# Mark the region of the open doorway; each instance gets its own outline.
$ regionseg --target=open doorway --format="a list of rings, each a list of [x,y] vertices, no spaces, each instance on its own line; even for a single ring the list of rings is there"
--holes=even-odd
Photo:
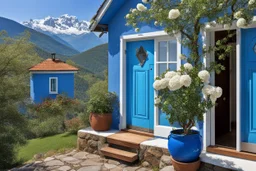
[[[236,37],[235,30],[230,31],[234,32],[233,36],[229,38],[228,43],[233,46],[232,52],[230,54],[225,60],[219,60],[217,55],[215,55],[215,60],[222,64],[226,69],[219,74],[215,74],[215,85],[222,87],[223,91],[222,97],[217,100],[217,105],[215,108],[215,145],[222,146],[232,148],[236,148],[236,47],[235,49],[236,43]],[[219,40],[221,40],[226,37],[230,32],[224,31],[215,32],[215,44]]]

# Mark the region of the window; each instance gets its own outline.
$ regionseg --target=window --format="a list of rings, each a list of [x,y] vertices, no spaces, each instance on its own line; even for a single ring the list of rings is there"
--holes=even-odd
[[[49,93],[52,94],[58,94],[58,78],[56,77],[50,77],[49,80]]]
[[[174,38],[167,38],[169,39],[163,38],[158,38],[160,39],[156,39],[155,44],[156,53],[155,66],[155,77],[159,76],[168,70],[174,71],[175,70],[179,69],[180,65],[181,65],[181,61],[178,56],[181,52],[181,44]],[[154,110],[156,120],[154,128],[154,134],[157,136],[167,137],[172,129],[172,127],[176,127],[176,124],[172,125],[170,125],[168,120],[166,118],[166,114],[161,111],[160,109],[155,106]],[[154,95],[157,95],[157,91],[156,94]]]
[[[157,43],[158,49],[156,63],[157,72],[157,76],[158,76],[165,72],[167,69],[172,70],[177,70],[178,66],[179,68],[177,57],[177,43],[176,39],[172,39],[170,40],[158,41]]]

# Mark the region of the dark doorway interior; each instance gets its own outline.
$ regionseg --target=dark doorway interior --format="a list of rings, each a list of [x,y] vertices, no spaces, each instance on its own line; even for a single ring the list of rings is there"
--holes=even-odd
[[[215,85],[222,87],[223,91],[222,97],[217,100],[217,105],[215,108],[215,143],[216,145],[234,148],[236,147],[236,47],[236,36],[235,33],[233,37],[229,38],[228,43],[233,46],[233,49],[229,56],[224,60],[219,60],[216,53],[215,56],[215,60],[225,66],[225,70],[219,74],[215,74]],[[228,33],[227,31],[223,31],[215,32],[215,44],[219,40],[221,40],[226,37],[231,32],[236,33],[233,30]]]

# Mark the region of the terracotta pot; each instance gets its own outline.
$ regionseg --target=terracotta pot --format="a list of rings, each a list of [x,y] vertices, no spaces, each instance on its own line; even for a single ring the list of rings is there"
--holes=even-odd
[[[179,162],[175,160],[171,157],[172,164],[175,170],[176,171],[197,171],[199,169],[201,161],[200,162],[200,157],[197,161],[189,163],[185,163]]]
[[[112,121],[112,114],[101,114],[91,113],[89,117],[90,124],[93,130],[98,131],[106,131],[110,129]]]

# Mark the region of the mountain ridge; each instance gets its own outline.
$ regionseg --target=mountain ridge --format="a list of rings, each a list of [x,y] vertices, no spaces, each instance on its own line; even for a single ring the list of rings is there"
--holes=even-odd
[[[42,19],[31,19],[27,21],[22,22],[22,24],[28,27],[48,35],[52,37],[61,43],[63,43],[68,46],[73,48],[80,52],[83,52],[94,47],[107,42],[106,38],[105,37],[101,39],[94,33],[89,31],[89,22],[84,20],[79,21],[77,17],[71,15],[65,14],[58,17],[53,17],[49,16]]]
[[[8,34],[8,36],[13,37],[22,36],[20,35],[26,31],[28,31],[30,34],[30,41],[38,47],[42,49],[47,52],[51,53],[53,52],[66,56],[71,56],[75,55],[79,53],[80,52],[67,46],[55,40],[50,36],[46,35],[42,33],[27,27],[13,20],[7,18],[1,17],[0,18],[0,30],[5,30]]]

